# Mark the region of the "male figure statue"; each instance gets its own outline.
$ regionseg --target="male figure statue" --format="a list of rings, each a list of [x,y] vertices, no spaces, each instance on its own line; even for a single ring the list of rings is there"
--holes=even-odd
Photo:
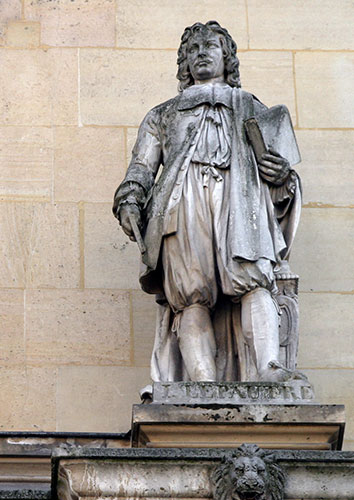
[[[257,162],[244,128],[244,121],[267,110],[257,98],[241,89],[236,45],[227,31],[213,20],[204,25],[198,22],[185,30],[178,53],[179,95],[150,110],[140,127],[131,162],[124,180],[116,191],[113,210],[126,234],[133,240],[139,237],[133,225],[140,229],[146,248],[142,256],[143,266],[140,281],[145,292],[156,294],[159,306],[156,338],[152,361],[152,378],[156,381],[175,381],[180,380],[203,381],[236,380],[241,372],[237,366],[237,348],[241,341],[247,344],[256,370],[254,379],[267,381],[288,379],[289,373],[279,362],[279,314],[274,296],[276,292],[275,271],[286,262],[297,224],[300,204],[299,180],[287,160],[271,148]]]

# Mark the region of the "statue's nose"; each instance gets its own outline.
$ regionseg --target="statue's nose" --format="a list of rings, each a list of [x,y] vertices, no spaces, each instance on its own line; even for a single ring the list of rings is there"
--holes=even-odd
[[[203,46],[202,45],[199,49],[198,57],[199,55],[199,57],[202,56],[202,57],[206,55],[206,48]]]

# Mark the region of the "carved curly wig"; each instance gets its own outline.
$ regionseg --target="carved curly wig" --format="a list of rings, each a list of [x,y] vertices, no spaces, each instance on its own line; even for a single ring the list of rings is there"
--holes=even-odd
[[[236,54],[237,52],[237,45],[226,29],[221,27],[217,21],[210,21],[205,24],[200,23],[196,23],[192,26],[186,28],[181,38],[181,43],[179,48],[177,61],[178,67],[177,78],[179,82],[178,90],[181,92],[188,87],[194,84],[194,80],[190,72],[187,60],[187,48],[188,40],[195,34],[208,30],[220,36],[220,39],[223,49],[225,69],[225,80],[231,87],[241,87],[239,69],[239,60]]]

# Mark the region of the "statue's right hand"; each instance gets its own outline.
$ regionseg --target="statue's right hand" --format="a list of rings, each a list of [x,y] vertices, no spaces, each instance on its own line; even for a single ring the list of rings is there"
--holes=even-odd
[[[136,241],[134,236],[133,231],[130,220],[133,216],[139,229],[141,226],[141,215],[139,207],[136,205],[123,205],[119,212],[120,223],[123,230],[127,235],[131,241]]]

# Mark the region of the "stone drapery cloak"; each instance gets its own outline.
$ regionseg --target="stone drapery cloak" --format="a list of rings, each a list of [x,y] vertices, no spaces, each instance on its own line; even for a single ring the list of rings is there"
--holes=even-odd
[[[280,259],[287,259],[298,223],[301,202],[299,189],[295,189],[298,180],[293,177],[292,188],[294,195],[289,197],[289,190],[287,186],[271,187],[260,178],[257,165],[243,125],[245,120],[260,113],[266,109],[253,95],[243,90],[224,85],[214,85],[208,84],[189,87],[180,95],[154,108],[147,114],[140,127],[130,164],[125,179],[116,191],[114,210],[118,210],[121,204],[127,202],[137,203],[143,210],[145,223],[142,231],[147,249],[146,253],[142,256],[143,268],[140,279],[142,289],[148,293],[162,293],[161,281],[158,267],[162,238],[175,232],[178,212],[178,203],[175,204],[175,210],[167,209],[171,195],[176,193],[176,179],[179,172],[186,171],[193,156],[206,113],[202,103],[216,104],[221,103],[233,111],[232,150],[230,170],[231,180],[229,230],[230,246],[233,258],[255,261],[262,257],[276,262]],[[163,165],[161,174],[155,184],[155,178],[161,164]]]
[[[233,258],[255,261],[262,257],[270,260],[275,264],[288,257],[298,223],[301,204],[299,180],[293,170],[284,186],[271,186],[260,178],[257,165],[243,125],[245,120],[260,113],[266,109],[254,96],[242,90],[223,85],[208,85],[188,87],[181,95],[156,107],[148,113],[140,127],[131,162],[125,178],[115,195],[115,211],[124,203],[137,203],[143,211],[144,225],[142,231],[147,250],[142,257],[143,266],[140,281],[144,291],[163,297],[160,262],[159,258],[163,238],[175,233],[177,229],[178,206],[183,178],[192,160],[204,122],[208,105],[222,104],[232,111],[230,182],[230,205],[228,234],[230,247]],[[240,338],[239,306],[221,297],[213,316],[217,347],[217,380],[238,380],[237,354]],[[187,379],[175,334],[171,333],[173,314],[167,303],[162,299],[158,308],[155,343],[152,358],[152,378],[156,381],[171,381]],[[162,170],[157,181],[155,180],[161,164]]]

